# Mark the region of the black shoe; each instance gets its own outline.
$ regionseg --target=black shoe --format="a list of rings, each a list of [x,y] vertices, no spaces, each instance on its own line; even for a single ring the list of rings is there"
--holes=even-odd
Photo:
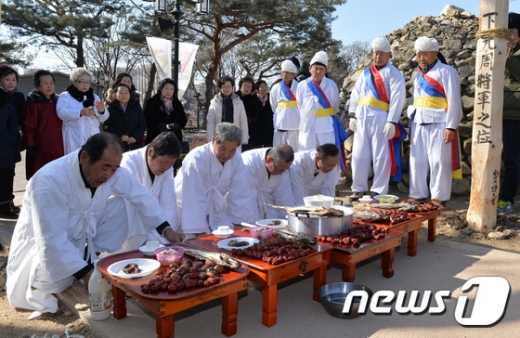
[[[10,207],[10,211],[14,213],[19,213],[21,209],[19,208],[21,207],[15,206],[13,201],[11,201]]]
[[[18,219],[18,214],[10,211],[0,211],[0,218],[7,219],[15,220]]]
[[[362,198],[365,193],[363,192],[357,192],[353,191],[353,193],[349,198],[350,202],[356,201],[361,198]]]

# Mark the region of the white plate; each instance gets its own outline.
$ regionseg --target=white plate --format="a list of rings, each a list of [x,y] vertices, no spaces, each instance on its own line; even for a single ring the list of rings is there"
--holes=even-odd
[[[378,201],[382,198],[394,198],[396,202],[398,199],[399,201],[399,197],[394,195],[384,194],[380,194],[382,195],[377,195],[373,197],[374,199]]]
[[[155,252],[154,250],[150,251],[148,251],[147,246],[148,245],[144,245],[140,247],[139,250],[140,251],[146,255],[149,256],[155,256]],[[165,247],[163,246],[166,246],[161,244],[158,248]]]
[[[232,237],[234,238],[230,238],[222,240],[217,243],[217,245],[219,248],[231,251],[233,249],[244,249],[250,247],[255,244],[259,242],[259,240],[255,238],[245,237]],[[237,246],[229,246],[228,244],[230,240],[243,241],[247,241],[249,244],[245,246],[235,247]]]
[[[256,225],[261,226],[266,226],[274,229],[278,229],[286,227],[288,225],[288,221],[284,219],[261,219],[263,220],[256,221]],[[268,223],[276,220],[282,221],[281,222],[281,224],[277,225],[268,225]]]
[[[121,278],[128,279],[142,277],[152,273],[156,271],[160,266],[160,262],[154,259],[140,258],[134,259],[129,259],[117,262],[110,265],[107,270],[111,275]],[[128,264],[137,264],[142,272],[137,274],[127,274],[122,271],[123,267]]]

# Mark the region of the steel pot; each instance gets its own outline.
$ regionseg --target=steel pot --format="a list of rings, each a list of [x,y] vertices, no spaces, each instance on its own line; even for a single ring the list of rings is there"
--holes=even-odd
[[[332,207],[344,211],[344,216],[319,216],[310,214],[303,212],[294,213],[288,212],[288,227],[298,232],[304,233],[314,237],[318,236],[335,235],[340,233],[352,227],[353,217],[354,211],[350,208],[339,206],[334,206]]]

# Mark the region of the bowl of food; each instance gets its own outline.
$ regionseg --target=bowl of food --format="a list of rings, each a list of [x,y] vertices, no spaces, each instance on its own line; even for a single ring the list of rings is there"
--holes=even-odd
[[[355,318],[359,316],[358,310],[361,301],[366,302],[367,308],[368,308],[371,296],[374,294],[368,287],[357,283],[347,282],[332,282],[324,285],[318,289],[318,296],[322,305],[330,315],[338,318],[347,319]],[[364,291],[362,296],[357,296],[353,297],[349,313],[343,313],[343,310],[347,296],[354,291]]]
[[[174,263],[180,264],[182,262],[182,258],[184,254],[184,248],[180,246],[165,246],[155,250],[156,259],[161,263],[161,266],[169,266]]]
[[[258,227],[250,228],[249,230],[252,236],[252,237],[256,238],[260,240],[264,239],[269,238],[272,236],[273,232],[273,228],[268,227],[264,226],[260,226]]]
[[[217,229],[212,231],[212,234],[216,236],[216,237],[220,239],[224,239],[230,237],[234,232],[235,231],[228,226],[219,226]]]
[[[312,196],[307,196],[303,198],[305,207],[306,206],[332,206],[334,202],[334,197],[331,197],[323,195],[314,195]]]
[[[380,203],[388,203],[392,204],[399,200],[399,197],[394,195],[382,194],[383,195],[378,195],[374,196],[374,199],[378,201]]]

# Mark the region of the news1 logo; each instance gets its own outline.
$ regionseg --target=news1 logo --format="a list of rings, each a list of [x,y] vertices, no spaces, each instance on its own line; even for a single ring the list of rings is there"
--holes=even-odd
[[[468,294],[474,287],[478,287],[471,311],[468,311],[470,304],[467,296],[462,295],[458,298],[455,310],[455,319],[461,326],[491,326],[499,322],[505,313],[510,294],[510,285],[504,277],[474,277],[464,283],[461,289],[462,294]],[[366,314],[367,305],[370,305],[370,311],[375,314],[390,314],[392,310],[392,304],[395,300],[395,311],[400,314],[422,314],[426,313],[433,314],[443,314],[446,310],[444,299],[451,297],[451,290],[438,290],[434,295],[431,291],[424,291],[421,304],[418,304],[419,292],[413,289],[408,296],[407,291],[398,291],[397,298],[394,291],[388,290],[381,290],[374,293],[371,298],[365,290],[358,290],[347,294],[342,313],[350,313],[352,302],[359,302],[358,314]],[[434,297],[435,305],[431,304],[432,293]],[[406,298],[409,298],[406,306]]]

